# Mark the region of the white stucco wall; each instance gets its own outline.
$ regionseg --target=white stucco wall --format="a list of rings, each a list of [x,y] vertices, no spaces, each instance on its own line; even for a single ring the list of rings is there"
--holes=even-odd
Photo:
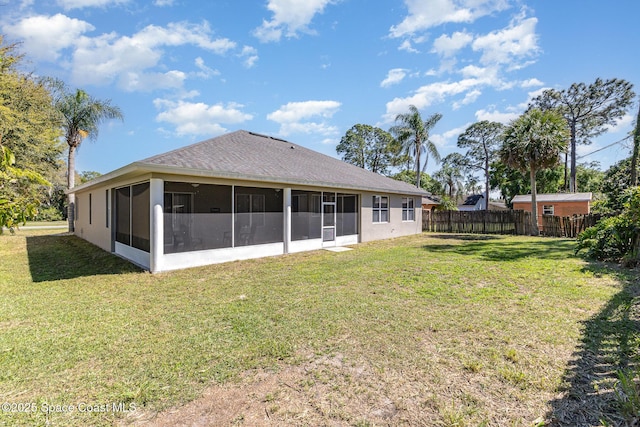
[[[403,196],[390,194],[376,193],[361,193],[361,236],[360,241],[364,242],[408,235],[417,234],[422,232],[421,217],[422,211],[419,197],[414,196],[414,221],[402,221],[402,200]],[[389,196],[389,221],[385,223],[373,223],[373,195]]]
[[[94,188],[90,190],[76,193],[76,198],[77,214],[75,220],[75,234],[107,251],[111,252],[111,217],[107,227],[107,213],[110,217],[110,209],[111,191],[109,191],[109,204],[107,204],[106,193],[108,186]],[[90,219],[89,196],[91,194],[91,222]]]

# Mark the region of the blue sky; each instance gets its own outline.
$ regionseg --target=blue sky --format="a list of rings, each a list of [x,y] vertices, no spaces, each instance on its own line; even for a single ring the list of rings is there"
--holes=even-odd
[[[244,129],[280,137],[335,157],[335,146],[350,127],[360,122],[388,129],[397,113],[406,112],[409,104],[417,105],[425,117],[438,111],[444,115],[431,136],[443,156],[457,150],[456,138],[467,126],[479,120],[510,121],[522,112],[530,98],[546,88],[564,89],[575,82],[592,83],[597,77],[626,79],[640,88],[640,69],[637,58],[640,34],[637,29],[640,1],[622,0],[606,3],[594,0],[531,1],[491,0],[238,0],[201,2],[182,0],[48,0],[21,0],[3,5],[0,29],[8,41],[19,41],[28,61],[27,68],[39,75],[55,76],[102,99],[110,99],[123,110],[125,121],[103,124],[97,142],[84,142],[77,156],[77,169],[104,173],[143,158],[238,129]],[[584,155],[625,137],[633,127],[636,105],[618,125],[588,146],[581,146],[577,155]],[[618,144],[581,160],[600,161],[603,169],[629,155],[628,145]],[[428,173],[439,168],[430,160]]]

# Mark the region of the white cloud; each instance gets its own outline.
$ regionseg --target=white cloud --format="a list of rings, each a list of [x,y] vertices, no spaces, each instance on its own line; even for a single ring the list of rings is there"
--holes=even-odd
[[[404,0],[409,13],[400,24],[390,27],[390,36],[394,38],[409,36],[417,32],[423,31],[436,26],[447,23],[469,23],[474,21],[478,18],[494,12],[506,9],[509,5],[508,0]]]
[[[161,88],[166,89],[170,88],[177,89],[182,87],[187,76],[183,71],[173,70],[165,73],[143,73],[129,72],[123,73],[120,77],[119,84],[125,91],[140,91],[147,92]]]
[[[119,36],[115,33],[105,34],[95,38],[81,37],[77,42],[72,61],[72,79],[78,84],[107,84],[117,80],[119,85],[128,90],[136,90],[141,86],[132,85],[127,76],[133,73],[138,75],[145,74],[147,70],[158,66],[163,55],[162,47],[172,46],[193,45],[218,54],[223,54],[236,47],[235,43],[225,38],[213,39],[209,37],[209,28],[207,24],[195,25],[197,24],[181,23],[171,23],[166,27],[148,26],[132,36]]]
[[[520,13],[506,28],[500,30],[494,31],[482,36],[478,36],[472,43],[473,50],[481,52],[480,62],[485,65],[492,64],[508,64],[515,62],[514,69],[521,68],[522,64],[518,64],[515,60],[519,60],[535,56],[539,51],[537,43],[538,38],[535,31],[537,21],[537,17],[525,18],[524,13]]]
[[[615,125],[610,125],[606,127],[607,132],[614,133],[623,132],[627,132],[633,127],[636,117],[631,113],[627,113],[620,119],[618,119]]]
[[[330,4],[332,0],[268,0],[267,8],[273,13],[273,18],[269,21],[263,20],[262,25],[254,30],[254,36],[264,43],[278,41],[282,38],[283,35],[289,38],[297,36],[299,32],[311,32],[308,27],[315,15],[323,12],[326,5]]]
[[[4,31],[13,37],[23,40],[23,48],[32,58],[53,61],[59,58],[61,50],[73,46],[81,35],[87,32],[93,31],[95,27],[87,22],[77,19],[68,17],[62,14],[57,14],[52,16],[38,15],[25,18],[14,24],[4,26]]]
[[[480,90],[476,89],[473,90],[465,94],[465,97],[460,101],[458,101],[454,102],[452,106],[453,110],[458,110],[461,106],[470,104],[475,102],[477,99],[482,93]]]
[[[405,69],[400,68],[390,69],[386,77],[380,84],[381,87],[388,87],[401,82],[405,78],[407,74]]]
[[[327,124],[326,120],[332,117],[338,110],[341,105],[341,102],[327,100],[327,101],[310,100],[301,102],[291,102],[282,106],[277,110],[267,115],[267,119],[280,124],[280,134],[285,136],[294,133],[315,133],[325,135],[331,135],[337,133],[338,129],[334,126]]]
[[[448,145],[454,138],[457,142],[457,137],[465,131],[472,123],[466,123],[465,125],[449,130],[441,134],[434,134],[430,136],[431,141],[438,147],[442,148]]]
[[[545,84],[536,78],[531,78],[520,83],[520,87],[525,88],[537,87],[542,86]]]
[[[419,50],[414,48],[410,40],[404,40],[400,45],[397,50],[402,50],[411,53],[417,53],[421,52]]]
[[[170,23],[165,26],[149,25],[131,35],[121,35],[113,32],[91,37],[85,34],[96,29],[87,22],[69,17],[61,14],[51,16],[39,15],[25,17],[18,21],[2,28],[11,37],[23,40],[25,50],[32,58],[54,62],[70,70],[73,85],[86,85],[90,84],[103,85],[115,82],[122,88],[129,91],[180,87],[186,78],[195,76],[202,78],[220,73],[214,69],[207,67],[201,59],[196,59],[195,67],[200,71],[190,72],[168,68],[162,61],[166,54],[165,49],[190,45],[221,56],[231,51],[237,51],[236,56],[240,58],[246,67],[252,67],[258,59],[257,50],[250,46],[244,46],[240,50],[235,42],[223,37],[214,37],[207,21],[198,24],[183,22]]]
[[[484,109],[478,110],[475,114],[477,120],[482,121],[484,120],[497,122],[507,124],[521,115],[516,112],[500,112],[492,108],[491,110]]]
[[[474,78],[470,78],[455,82],[438,82],[423,86],[416,90],[414,94],[405,98],[396,98],[386,104],[386,112],[385,117],[387,122],[393,121],[398,114],[405,113],[408,109],[409,105],[415,105],[419,110],[438,102],[442,102],[446,97],[460,94],[474,89],[479,86],[488,83],[482,80]]]
[[[211,77],[220,75],[220,72],[207,66],[204,61],[201,57],[197,57],[194,62],[195,66],[201,71],[196,72],[195,75],[200,78],[207,79]]]
[[[57,4],[66,10],[75,9],[79,9],[89,7],[107,7],[107,6],[123,4],[128,2],[128,0],[57,0]]]
[[[160,7],[173,6],[174,2],[174,0],[155,0],[154,3],[154,5]]]
[[[162,110],[156,117],[156,121],[169,123],[175,126],[175,131],[178,136],[193,135],[204,135],[213,136],[228,132],[222,124],[236,124],[251,120],[254,116],[241,111],[242,105],[236,103],[208,105],[204,103],[197,103],[181,101],[175,101],[164,99],[155,99],[154,104],[157,109]]]
[[[238,56],[244,59],[244,66],[247,68],[252,68],[258,60],[259,58],[257,49],[253,47],[245,45],[241,52]]]
[[[473,41],[473,36],[465,32],[456,32],[449,36],[443,34],[434,41],[433,46],[433,52],[437,53],[445,57],[449,57],[453,55],[458,51],[468,45]]]

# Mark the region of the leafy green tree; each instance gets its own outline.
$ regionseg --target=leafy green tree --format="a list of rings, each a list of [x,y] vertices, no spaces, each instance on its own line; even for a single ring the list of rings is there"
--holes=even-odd
[[[342,160],[346,162],[371,171],[382,174],[387,174],[390,168],[401,163],[400,145],[389,133],[379,128],[363,124],[356,124],[350,129],[345,134],[336,148],[337,153],[341,156]]]
[[[491,174],[490,187],[499,189],[505,201],[507,206],[511,207],[511,201],[517,194],[529,194],[531,191],[529,173],[512,168],[498,160],[491,164]],[[538,193],[556,193],[560,191],[562,187],[562,182],[563,166],[536,171],[536,185]]]
[[[636,186],[625,190],[623,209],[619,215],[604,218],[593,227],[587,229],[579,235],[576,249],[576,253],[585,251],[588,258],[617,262],[621,261],[625,264],[632,267],[637,265],[640,261],[640,187]]]
[[[532,235],[539,235],[536,193],[536,174],[538,170],[550,168],[558,164],[560,155],[566,147],[568,136],[565,122],[560,114],[552,110],[543,111],[538,109],[531,109],[509,124],[504,133],[504,142],[500,152],[500,159],[506,164],[523,172],[529,171],[532,200]]]
[[[52,104],[52,100],[49,87],[44,79],[37,79],[30,74],[22,72],[19,68],[24,56],[18,53],[16,44],[5,45],[0,35],[0,143],[12,152],[16,161],[15,167],[36,172],[50,179],[57,172],[59,165],[58,161],[63,150],[63,146],[59,140],[59,123],[56,111]]]
[[[75,154],[85,137],[94,140],[98,137],[99,125],[106,120],[117,119],[124,119],[121,110],[116,106],[112,105],[110,100],[99,100],[92,97],[80,88],[73,91],[65,91],[55,105],[63,118],[62,126],[65,140],[68,146],[68,154],[67,183],[68,189],[73,189],[75,185]],[[69,231],[74,231],[74,218],[75,198],[74,194],[69,194],[68,203],[68,211]]]
[[[570,143],[569,150],[571,158],[570,168],[569,191],[574,192],[578,191],[577,182],[577,164],[576,147],[578,143],[589,144],[592,138],[601,135],[607,130],[607,126],[615,124],[617,120],[625,115],[632,102],[634,95],[631,83],[621,79],[614,79],[604,80],[597,78],[593,84],[574,83],[566,90],[559,91],[552,89],[545,90],[541,95],[533,99],[530,105],[530,109],[537,108],[545,110],[557,109],[566,120],[570,133]]]
[[[34,216],[40,203],[40,191],[42,186],[48,186],[49,184],[41,175],[36,172],[19,168],[15,166],[16,163],[14,155],[10,149],[0,144],[0,234],[2,234],[2,228],[7,226],[13,233],[13,228],[20,223],[24,223],[29,218]]]
[[[601,191],[605,201],[597,207],[600,213],[613,213],[620,212],[623,208],[624,204],[628,201],[628,192],[626,191],[630,186],[630,177],[632,173],[632,158],[629,157],[611,166],[604,174],[601,185]],[[636,173],[638,173],[638,168],[636,165]]]
[[[416,177],[416,187],[420,188],[420,173],[425,171],[429,160],[429,155],[437,161],[441,160],[436,146],[429,138],[429,133],[431,130],[442,117],[441,113],[436,113],[423,120],[419,110],[413,105],[409,105],[409,113],[398,114],[395,119],[396,124],[390,128],[390,133],[394,135],[400,143],[402,148],[402,152],[413,158],[415,167]],[[424,153],[426,162],[421,167],[421,158]]]
[[[24,57],[17,52],[17,46],[13,44],[6,45],[0,35],[0,147],[2,147],[1,159],[0,204],[0,221],[6,226],[11,227],[35,214],[41,201],[46,201],[48,190],[44,187],[58,173],[59,159],[62,149],[56,111],[52,104],[50,89],[47,82],[19,69]]]
[[[480,170],[484,174],[486,209],[488,210],[488,204],[491,185],[490,187],[491,164],[496,160],[499,149],[502,142],[502,135],[504,131],[504,127],[501,123],[486,121],[480,121],[468,127],[458,138],[457,145],[461,148],[467,148],[468,150],[465,157],[468,161],[468,167],[475,170]]]
[[[99,177],[102,175],[100,172],[94,171],[81,171],[79,175],[79,179],[82,184],[83,184]]]
[[[421,188],[428,192],[432,194],[442,194],[443,191],[440,183],[434,179],[428,174],[425,172],[421,172],[420,182]],[[416,179],[416,175],[415,171],[411,170],[404,170],[396,174],[392,175],[393,179],[415,185]]]
[[[600,193],[602,184],[604,176],[604,172],[599,169],[599,162],[596,161],[588,163],[579,163],[576,170],[578,187],[584,192]]]
[[[466,168],[466,159],[459,153],[451,153],[442,159],[442,164],[441,169],[434,173],[434,179],[441,183],[446,195],[451,199],[456,200],[463,186],[464,175]]]
[[[455,200],[445,195],[446,196],[442,196],[440,200],[440,204],[435,207],[434,209],[438,211],[443,211],[450,210],[457,211],[458,209],[457,205]]]

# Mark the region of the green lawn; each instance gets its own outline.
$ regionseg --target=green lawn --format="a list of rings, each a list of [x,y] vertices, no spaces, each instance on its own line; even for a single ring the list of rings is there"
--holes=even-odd
[[[308,413],[288,403],[281,392],[267,398],[272,421],[306,420],[303,424],[370,425],[529,425],[554,419],[567,425],[617,420],[620,412],[612,389],[616,369],[634,365],[640,340],[636,303],[638,272],[588,263],[573,256],[574,241],[557,239],[429,234],[358,245],[353,251],[337,253],[320,251],[151,275],[72,236],[51,234],[56,230],[24,230],[0,236],[0,401],[15,404],[0,411],[0,424],[68,426],[126,424],[141,415],[179,406],[200,396],[206,388],[219,384],[239,384],[258,372],[284,373],[289,366],[304,366],[303,375],[286,384],[316,410]],[[93,405],[119,404],[136,406],[135,413],[78,410],[79,403]],[[391,414],[362,410],[388,400],[394,406]],[[22,403],[36,403],[34,412],[14,413]],[[56,405],[75,405],[75,412],[63,412]],[[337,357],[341,363],[318,364]],[[242,424],[242,415],[233,422]]]

